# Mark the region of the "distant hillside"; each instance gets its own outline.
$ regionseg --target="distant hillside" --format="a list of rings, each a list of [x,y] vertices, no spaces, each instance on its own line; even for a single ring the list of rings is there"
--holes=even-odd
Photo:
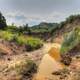
[[[39,25],[37,25],[30,27],[31,34],[29,35],[33,35],[32,36],[41,38],[45,40],[49,39],[52,35],[53,29],[54,31],[58,28],[59,24],[57,23],[49,23],[44,22],[40,23]]]
[[[72,15],[70,16],[64,21],[60,23],[50,23],[42,22],[38,25],[37,25],[30,27],[32,37],[33,36],[40,37],[46,40],[52,38],[54,38],[65,34],[66,33],[67,33],[73,30],[73,28],[80,27],[80,15]]]
[[[57,26],[58,28],[58,23],[50,23],[42,22],[38,25],[36,25],[31,27],[31,31],[36,33],[37,32],[41,32],[42,33],[47,32],[51,32],[51,30],[56,28]]]
[[[73,30],[73,28],[80,27],[80,15],[72,15],[66,19],[66,21],[60,23],[58,28],[55,32],[55,34],[58,34],[56,36],[60,35],[64,35],[64,33],[67,33]]]

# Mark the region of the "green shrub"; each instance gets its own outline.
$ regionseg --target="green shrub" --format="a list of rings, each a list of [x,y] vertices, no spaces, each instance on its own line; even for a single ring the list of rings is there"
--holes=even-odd
[[[25,38],[25,37],[21,35],[22,36],[17,36],[16,38],[16,42],[20,45],[27,44],[27,38]]]
[[[25,59],[17,59],[17,61],[15,60],[10,63],[9,64],[6,68],[5,71],[10,72],[8,73],[12,73],[16,76],[13,76],[9,74],[10,76],[10,78],[8,79],[13,80],[22,80],[24,76],[25,79],[25,77],[30,78],[32,78],[33,75],[35,75],[33,74],[37,72],[37,66],[35,62],[27,58],[23,58]],[[31,80],[32,80],[33,79],[31,79]]]
[[[29,75],[27,74],[31,75],[31,74],[36,72],[37,71],[37,67],[34,61],[26,59],[22,59],[24,60],[19,60],[15,62],[8,67],[8,70],[14,70],[17,74],[22,75]]]
[[[0,31],[0,38],[10,41],[13,40],[14,36],[15,35],[10,32],[6,31]]]
[[[26,50],[29,51],[30,51],[40,48],[42,45],[42,40],[38,39],[39,38],[27,37],[23,35],[19,35],[18,33],[13,33],[7,30],[6,31],[2,31],[1,29],[0,34],[0,38],[1,38],[8,41],[13,41],[17,43],[19,45],[25,45],[26,46]]]
[[[30,51],[40,48],[43,44],[41,40],[37,38],[28,38],[27,41],[26,47],[27,45],[27,51]]]
[[[34,49],[39,49],[42,45],[43,43],[41,42],[43,41],[37,38],[29,37],[25,37],[22,35],[23,36],[18,36],[16,39],[17,44],[21,45],[25,45],[26,46],[26,50],[29,51],[36,50]]]
[[[76,28],[64,37],[64,39],[63,43],[61,47],[61,53],[66,53],[74,47],[80,42],[80,28],[78,28],[80,27]]]

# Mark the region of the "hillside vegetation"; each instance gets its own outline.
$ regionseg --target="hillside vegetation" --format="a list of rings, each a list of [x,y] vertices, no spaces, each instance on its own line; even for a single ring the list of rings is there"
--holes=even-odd
[[[73,48],[80,43],[80,27],[74,29],[72,29],[74,30],[69,33],[65,34],[63,44],[62,42],[61,53],[66,53],[72,49]]]

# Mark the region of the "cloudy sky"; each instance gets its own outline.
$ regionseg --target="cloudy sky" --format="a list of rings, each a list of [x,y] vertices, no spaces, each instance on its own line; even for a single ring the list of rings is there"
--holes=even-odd
[[[9,24],[14,23],[17,25],[22,25],[26,23],[28,23],[30,25],[38,24],[39,23],[43,21],[43,22],[47,21],[45,22],[59,22],[65,20],[65,18],[72,14],[79,14],[80,12],[80,0],[0,0],[0,10],[6,18],[7,19],[7,23]]]

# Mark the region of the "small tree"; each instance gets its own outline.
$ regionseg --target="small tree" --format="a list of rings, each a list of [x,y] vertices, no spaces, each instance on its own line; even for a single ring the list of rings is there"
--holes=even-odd
[[[29,24],[27,24],[23,26],[24,30],[24,31],[28,32],[29,36],[31,34],[31,30],[29,26],[27,25]]]
[[[5,29],[7,26],[5,17],[3,16],[1,12],[0,13],[0,29]]]
[[[18,31],[19,35],[23,33],[24,30],[22,26],[19,26]]]
[[[24,31],[28,31],[28,24],[27,24],[23,26],[24,30]]]

